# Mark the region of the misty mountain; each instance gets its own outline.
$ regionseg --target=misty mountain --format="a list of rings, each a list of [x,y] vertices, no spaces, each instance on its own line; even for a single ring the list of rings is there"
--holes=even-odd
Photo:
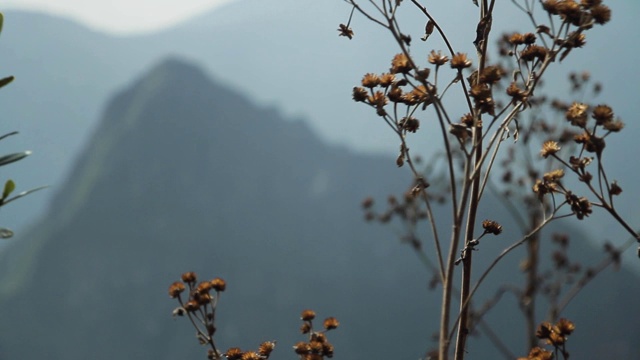
[[[143,36],[115,37],[91,31],[77,23],[36,13],[11,11],[5,13],[5,25],[0,42],[0,66],[6,74],[16,75],[16,81],[0,93],[5,131],[20,130],[21,135],[10,140],[12,146],[33,150],[34,154],[28,161],[15,166],[11,174],[17,182],[19,189],[48,184],[54,187],[61,185],[70,167],[98,121],[106,98],[137,74],[168,55],[177,54],[196,61],[223,83],[241,91],[262,104],[278,106],[291,119],[305,118],[310,126],[323,140],[346,145],[357,150],[375,150],[391,155],[398,149],[393,137],[367,108],[351,102],[351,88],[359,82],[364,73],[386,71],[396,48],[383,29],[356,15],[352,23],[357,36],[351,41],[337,35],[337,25],[348,20],[349,6],[341,1],[258,0],[239,0],[158,33]],[[638,73],[624,66],[610,66],[610,57],[601,56],[598,44],[607,44],[607,50],[622,57],[634,58],[633,49],[611,34],[633,33],[638,4],[629,1],[611,4],[614,15],[612,23],[589,33],[588,45],[559,68],[563,71],[590,69],[594,78],[604,83],[605,99],[623,119],[632,119],[639,110],[624,84],[637,82]],[[457,51],[473,51],[472,39],[465,35],[475,31],[475,6],[451,6],[446,3],[433,3],[429,8],[439,17],[441,25],[457,29],[448,35]],[[42,192],[14,205],[3,214],[6,225],[14,228],[24,225],[43,212],[54,192]],[[528,19],[510,3],[496,8],[494,27],[496,32],[518,28]],[[627,129],[607,149],[614,159],[633,145],[634,134],[640,132],[634,121],[627,121]],[[424,28],[424,18],[407,7],[403,10],[407,17],[406,31],[417,40]],[[638,214],[634,201],[639,196],[620,179],[627,196],[618,204],[633,216]],[[435,37],[427,43],[415,41],[412,52],[424,59],[432,48],[443,48],[442,43]],[[558,72],[549,77],[550,88],[567,89],[565,83],[552,81],[565,76]],[[619,228],[615,225],[602,230],[594,226],[593,231],[600,236],[611,236]],[[619,170],[611,175],[627,174],[631,178],[638,177],[610,161]],[[414,137],[423,144],[431,143],[429,138]]]
[[[0,257],[0,334],[0,356],[4,359],[196,359],[206,357],[186,319],[172,319],[171,312],[177,304],[168,298],[167,287],[185,271],[195,271],[203,278],[223,277],[229,284],[219,303],[216,339],[221,347],[255,348],[263,340],[279,340],[274,359],[295,358],[290,346],[302,339],[299,330],[299,311],[311,307],[321,316],[337,316],[343,325],[329,337],[336,347],[336,359],[381,358],[415,359],[423,356],[438,325],[439,294],[426,289],[430,276],[407,246],[399,245],[394,229],[364,223],[359,203],[367,195],[380,199],[405,188],[406,173],[396,168],[393,158],[355,153],[344,147],[326,145],[304,123],[287,120],[274,108],[259,106],[207,77],[201,69],[176,58],[163,61],[113,97],[106,106],[102,119],[55,197],[45,217]],[[618,359],[639,357],[635,336],[640,325],[628,319],[637,317],[638,278],[623,270],[601,274],[566,311],[579,328],[571,339],[572,354],[577,358],[618,354]],[[515,306],[505,305],[486,318],[520,356],[524,338]],[[517,282],[520,276],[515,270],[521,252],[497,268],[490,278],[494,283]],[[470,358],[498,354],[485,336],[470,339]],[[481,269],[505,243],[489,240],[476,257]],[[575,231],[577,257],[594,259],[602,257]],[[508,219],[509,214],[493,211],[497,219]],[[496,288],[490,285],[481,297],[488,297]]]

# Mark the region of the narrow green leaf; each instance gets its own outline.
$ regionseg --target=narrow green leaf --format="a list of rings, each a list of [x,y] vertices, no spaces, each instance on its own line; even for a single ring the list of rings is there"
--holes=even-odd
[[[32,193],[49,187],[50,186],[43,186],[25,191],[24,191],[2,202],[2,206]]]
[[[10,179],[6,181],[3,192],[2,197],[3,200],[7,198],[15,189],[15,184],[13,180]]]
[[[0,227],[0,238],[2,239],[6,239],[11,238],[14,234],[15,233],[11,230],[7,228],[4,228]]]
[[[14,76],[10,76],[0,79],[0,88],[4,87],[5,86],[12,82],[14,80]]]
[[[0,157],[0,166],[3,166],[20,160],[26,157],[31,154],[31,151],[23,151],[25,152],[16,153],[7,155]]]

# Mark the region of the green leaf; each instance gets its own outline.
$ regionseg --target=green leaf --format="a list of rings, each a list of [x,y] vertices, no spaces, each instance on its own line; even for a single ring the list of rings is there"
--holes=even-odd
[[[20,160],[30,155],[32,151],[23,151],[25,152],[16,153],[7,155],[0,157],[0,166],[3,166]]]
[[[5,86],[12,82],[14,80],[14,76],[10,76],[0,79],[0,88],[4,87]]]
[[[15,233],[11,230],[7,228],[0,227],[0,238],[2,239],[6,239],[11,238],[14,234]]]
[[[3,192],[2,197],[3,200],[7,198],[15,189],[15,184],[13,180],[10,179],[6,181]]]
[[[2,206],[32,193],[49,187],[50,186],[43,186],[25,191],[22,192],[8,199],[4,200],[0,206]]]

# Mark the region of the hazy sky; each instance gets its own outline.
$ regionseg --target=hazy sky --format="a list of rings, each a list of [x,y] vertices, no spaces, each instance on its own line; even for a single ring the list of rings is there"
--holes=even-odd
[[[101,0],[6,0],[0,6],[0,10],[13,9],[27,9],[45,11],[50,13],[72,18],[94,29],[121,34],[137,33],[155,30],[175,24],[199,13],[235,0],[111,0],[107,1]]]

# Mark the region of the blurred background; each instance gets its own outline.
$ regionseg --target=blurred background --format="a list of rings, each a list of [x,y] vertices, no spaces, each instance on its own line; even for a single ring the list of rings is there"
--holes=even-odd
[[[386,72],[397,47],[385,31],[356,13],[351,23],[356,35],[352,41],[336,35],[338,24],[347,22],[351,8],[343,1],[278,0],[88,1],[15,1],[3,1],[4,25],[0,39],[0,76],[15,75],[16,81],[1,90],[2,132],[20,131],[1,143],[3,153],[31,149],[31,157],[3,169],[1,181],[12,178],[20,191],[45,184],[51,187],[1,209],[1,225],[15,230],[16,236],[0,246],[0,358],[13,359],[205,358],[187,321],[170,317],[176,304],[168,298],[167,287],[184,272],[194,270],[204,278],[223,277],[230,284],[219,305],[218,336],[222,348],[237,346],[250,349],[265,340],[278,340],[276,358],[294,358],[289,346],[303,338],[298,332],[300,310],[313,307],[322,316],[337,316],[344,325],[332,335],[337,358],[420,358],[433,343],[432,336],[438,329],[439,292],[427,290],[430,275],[409,247],[397,240],[402,227],[366,224],[359,203],[369,195],[383,203],[389,194],[401,194],[411,182],[409,170],[395,167],[398,145],[393,133],[367,107],[352,102],[351,90],[367,72]],[[633,186],[640,176],[635,160],[640,127],[636,121],[639,50],[629,42],[640,7],[636,2],[611,2],[612,22],[587,32],[587,46],[574,51],[548,75],[544,88],[559,96],[568,92],[567,72],[588,70],[604,90],[598,98],[564,98],[610,104],[627,127],[608,139],[605,163],[624,191],[616,204],[633,226],[639,214],[640,190]],[[639,314],[633,301],[640,293],[638,260],[630,250],[618,272],[607,270],[566,311],[579,328],[571,340],[577,359],[615,354],[620,358],[638,358],[640,351],[633,340],[640,326],[627,321]],[[572,233],[572,248],[588,265],[602,259],[602,242],[623,243],[629,236],[606,216],[595,215],[584,221],[570,220],[557,227]],[[457,51],[472,53],[478,9],[468,0],[428,4]],[[515,301],[505,298],[505,305],[487,317],[517,357],[526,353]],[[425,20],[409,3],[403,6],[404,31],[413,35],[412,52],[423,60],[432,49],[445,49],[437,36],[420,43]],[[493,26],[496,36],[504,31],[529,30],[528,18],[509,1],[497,7]],[[470,359],[503,354],[482,333],[469,343]],[[495,274],[491,284],[522,281],[514,269],[523,256],[517,252]],[[411,138],[412,151],[427,158],[439,135],[425,131]],[[483,208],[509,229],[509,213],[488,199]],[[483,247],[480,262],[487,261],[509,241]],[[441,229],[450,228],[443,213]],[[495,290],[489,284],[483,297]]]

